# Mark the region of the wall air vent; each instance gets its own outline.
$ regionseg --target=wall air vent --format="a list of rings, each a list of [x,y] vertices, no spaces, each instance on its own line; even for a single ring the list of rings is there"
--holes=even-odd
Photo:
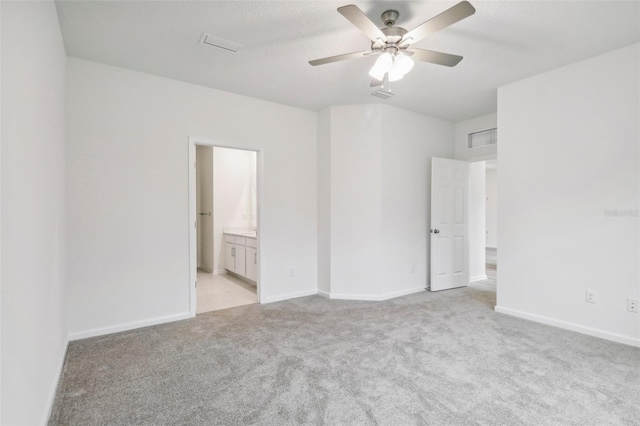
[[[497,128],[485,130],[468,134],[468,148],[473,148],[486,146],[494,144],[497,144]]]
[[[206,33],[205,32],[201,38],[200,43],[208,46],[217,48],[222,49],[226,51],[235,53],[239,51],[244,45],[219,37]]]

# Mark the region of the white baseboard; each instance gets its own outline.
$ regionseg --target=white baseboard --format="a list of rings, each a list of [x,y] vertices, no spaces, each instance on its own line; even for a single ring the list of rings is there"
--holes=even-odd
[[[38,423],[44,425],[48,424],[49,419],[51,415],[54,404],[57,391],[60,381],[63,370],[67,352],[69,344],[69,338],[66,338],[63,344],[63,349],[61,358],[59,361],[56,372],[55,379],[49,391],[47,399],[47,405],[43,414],[42,422]]]
[[[383,294],[381,299],[379,300],[387,300],[403,296],[427,291],[425,287],[414,287],[416,288],[412,288],[394,292]]]
[[[349,300],[372,301],[381,301],[380,295],[355,294],[335,293],[330,293],[329,298],[333,300]]]
[[[190,312],[187,312],[178,314],[144,320],[117,325],[99,328],[78,332],[70,333],[69,338],[70,341],[110,334],[150,326],[187,319],[191,317]]]
[[[471,282],[468,287],[483,289],[492,290],[496,292],[497,288],[495,284],[491,284],[479,282]]]
[[[318,295],[319,295],[326,298],[330,298],[330,293],[319,289],[318,291]]]
[[[536,322],[588,335],[636,347],[640,347],[640,339],[589,327],[583,326],[578,324],[555,319],[525,312],[519,310],[503,307],[496,305],[494,309],[497,312]]]
[[[229,275],[233,276],[245,282],[255,286],[257,287],[257,282],[254,281],[244,276],[231,271],[225,270],[225,273]]]
[[[226,273],[226,269],[222,268],[224,269],[214,269],[214,271],[212,273],[217,275]]]
[[[208,273],[215,273],[212,270],[203,266],[198,266],[197,269],[200,269]]]
[[[398,297],[425,291],[427,290],[423,287],[418,287],[416,288],[407,289],[399,291],[383,294],[355,294],[333,293],[329,293],[329,299],[346,300],[376,301],[382,301],[392,299]]]
[[[291,299],[309,296],[318,294],[318,290],[314,289],[312,290],[308,290],[279,295],[276,296],[266,297],[261,300],[261,304],[264,304],[277,302]]]
[[[488,278],[486,274],[481,275],[475,276],[470,278],[470,282],[480,281],[485,280],[489,279]]]

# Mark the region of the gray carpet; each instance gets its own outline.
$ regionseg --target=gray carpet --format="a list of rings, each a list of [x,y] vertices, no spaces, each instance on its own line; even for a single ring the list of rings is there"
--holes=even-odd
[[[640,349],[634,348],[494,313],[495,293],[479,289],[466,288],[436,293],[421,293],[383,302],[332,301],[316,296],[265,305],[251,305],[203,314],[193,319],[70,343],[50,425],[532,425],[638,425],[640,421]]]

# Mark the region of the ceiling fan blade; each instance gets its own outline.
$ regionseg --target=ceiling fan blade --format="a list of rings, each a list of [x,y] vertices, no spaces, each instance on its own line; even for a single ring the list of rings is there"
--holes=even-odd
[[[415,48],[408,50],[414,53],[412,57],[415,60],[441,65],[445,66],[452,67],[458,64],[463,58],[462,56],[455,55],[439,52]]]
[[[463,1],[429,20],[405,34],[402,38],[399,44],[401,46],[415,43],[438,31],[474,14],[476,10],[468,1]]]
[[[364,33],[369,39],[375,42],[378,41],[386,41],[386,37],[382,31],[355,5],[348,5],[337,8],[338,12],[341,14]]]
[[[462,60],[462,56],[452,55],[448,53],[436,52],[432,50],[428,50],[414,48],[409,51],[414,53],[413,54],[412,58],[419,61],[432,63],[433,64],[443,65],[446,67],[455,67]]]
[[[309,64],[313,66],[321,65],[329,63],[358,58],[368,56],[371,54],[371,51],[364,51],[362,52],[357,52],[328,57],[320,59],[309,61]]]

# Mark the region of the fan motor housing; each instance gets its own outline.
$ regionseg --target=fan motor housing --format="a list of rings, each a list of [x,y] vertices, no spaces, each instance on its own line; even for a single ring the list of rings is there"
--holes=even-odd
[[[404,28],[392,26],[380,30],[384,33],[387,38],[387,42],[378,41],[372,42],[372,48],[373,50],[385,48],[389,45],[394,45],[401,40],[403,35],[408,32]]]
[[[386,10],[381,16],[381,18],[384,24],[388,27],[394,26],[399,16],[399,13],[395,10]]]

